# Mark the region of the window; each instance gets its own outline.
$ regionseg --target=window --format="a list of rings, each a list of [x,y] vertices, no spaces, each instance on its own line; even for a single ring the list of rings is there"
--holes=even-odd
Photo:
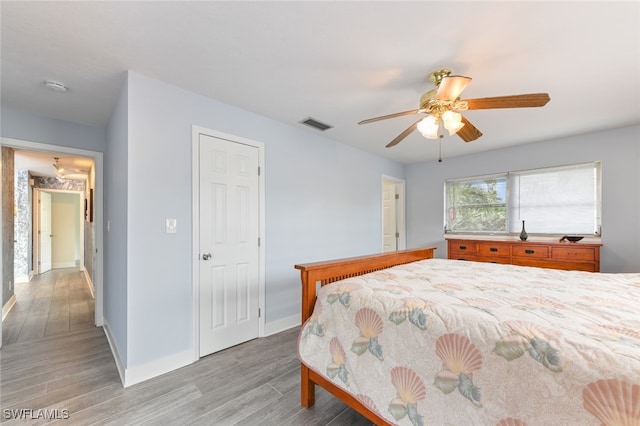
[[[528,234],[560,234],[599,235],[601,202],[600,197],[600,162],[505,173],[445,180],[445,233],[519,233],[524,219]]]

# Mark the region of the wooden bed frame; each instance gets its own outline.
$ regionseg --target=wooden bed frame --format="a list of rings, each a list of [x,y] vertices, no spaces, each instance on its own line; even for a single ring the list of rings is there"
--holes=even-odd
[[[295,268],[301,271],[302,291],[302,325],[311,315],[315,305],[318,283],[322,286],[343,279],[387,268],[420,260],[432,258],[435,248],[421,248],[380,254],[312,263],[295,265]],[[315,384],[320,386],[377,425],[390,425],[390,423],[371,410],[350,394],[316,372],[301,364],[301,404],[308,409],[315,404]]]

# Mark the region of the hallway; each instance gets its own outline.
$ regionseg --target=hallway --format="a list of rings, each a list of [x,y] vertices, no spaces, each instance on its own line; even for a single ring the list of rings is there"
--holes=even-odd
[[[15,287],[16,303],[2,324],[2,337],[3,347],[13,343],[20,343],[44,337],[86,329],[94,327],[94,301],[88,286],[83,272],[78,268],[55,269],[34,277],[29,283],[17,283]]]
[[[323,389],[317,389],[316,407],[307,410],[300,405],[300,372],[296,349],[299,327],[248,342],[202,358],[197,362],[127,388],[123,387],[108,341],[102,328],[93,326],[93,302],[83,274],[78,268],[51,270],[27,284],[19,284],[16,289],[17,303],[3,324],[4,337],[0,360],[1,424],[49,424],[61,419],[68,425],[108,425],[119,426],[195,424],[199,425],[286,426],[314,425],[323,426],[371,426],[368,421]]]

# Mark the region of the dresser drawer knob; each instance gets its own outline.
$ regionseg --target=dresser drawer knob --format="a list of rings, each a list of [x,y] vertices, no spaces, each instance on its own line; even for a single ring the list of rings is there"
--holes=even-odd
[[[526,252],[524,253],[529,254],[534,254],[534,250],[528,249],[524,251]]]
[[[462,250],[466,250],[467,247],[463,245],[462,245],[458,247],[460,248],[458,249]]]
[[[491,252],[498,252],[498,248],[492,247],[490,249]]]

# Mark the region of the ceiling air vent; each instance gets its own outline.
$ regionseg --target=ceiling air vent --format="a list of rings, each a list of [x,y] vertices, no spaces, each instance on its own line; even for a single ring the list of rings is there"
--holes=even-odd
[[[299,122],[301,123],[309,126],[321,131],[324,131],[333,127],[333,126],[323,123],[310,117]]]

